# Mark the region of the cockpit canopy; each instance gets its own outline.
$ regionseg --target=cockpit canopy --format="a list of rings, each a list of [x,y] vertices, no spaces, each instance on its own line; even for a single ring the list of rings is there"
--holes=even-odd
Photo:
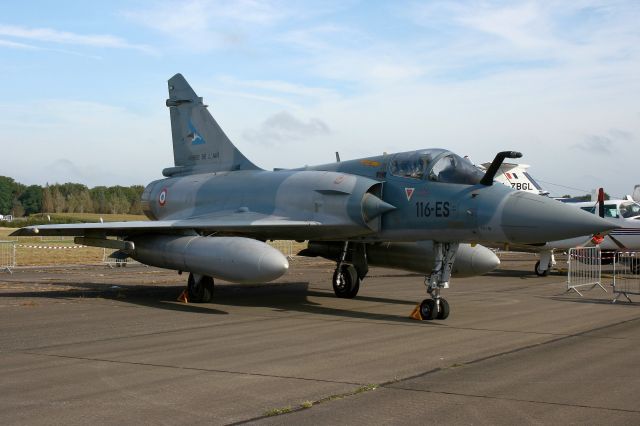
[[[390,171],[392,175],[401,177],[417,179],[427,179],[434,182],[458,184],[474,185],[479,183],[483,176],[483,172],[476,168],[470,161],[450,152],[440,149],[423,150],[396,154],[390,162]]]

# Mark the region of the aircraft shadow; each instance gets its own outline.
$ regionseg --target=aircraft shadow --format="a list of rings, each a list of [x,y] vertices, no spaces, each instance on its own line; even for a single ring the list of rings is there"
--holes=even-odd
[[[226,284],[215,287],[213,303],[217,305],[232,306],[266,307],[285,312],[295,312],[342,317],[352,319],[362,319],[386,321],[404,323],[417,323],[408,317],[409,311],[406,316],[401,316],[337,308],[328,306],[309,300],[309,297],[318,297],[335,299],[335,295],[331,291],[325,292],[308,289],[309,282],[292,282],[290,283],[274,283],[253,285],[246,285]],[[353,301],[363,301],[398,304],[414,306],[414,302],[402,300],[364,296],[357,296]],[[427,324],[441,326],[446,324],[438,322],[423,322]]]
[[[70,283],[61,282],[47,284],[53,287],[59,286],[74,287],[70,289],[54,289],[43,291],[24,291],[0,292],[0,297],[65,299],[63,300],[96,298],[117,300],[123,302],[136,305],[173,311],[210,314],[218,314],[227,315],[227,312],[195,304],[174,303],[184,288],[184,286],[159,286],[127,285],[108,283],[80,283],[76,282]]]
[[[176,299],[184,289],[184,286],[117,285],[97,282],[83,283],[60,282],[47,284],[55,288],[45,291],[23,291],[1,292],[0,297],[70,299],[97,298],[116,300],[125,303],[164,310],[203,314],[229,315],[226,311],[214,308],[213,306],[264,307],[284,312],[297,312],[356,319],[363,319],[404,323],[420,323],[409,318],[409,311],[403,316],[366,312],[333,307],[310,301],[309,297],[336,299],[332,291],[323,292],[309,289],[309,282],[270,283],[250,285],[244,284],[229,284],[215,285],[212,303],[178,303]],[[353,300],[389,304],[397,304],[415,306],[414,302],[403,300],[365,296],[358,296]],[[442,322],[424,322],[420,324],[444,326]],[[68,290],[54,287],[74,287]]]
[[[605,299],[585,298],[577,298],[562,296],[553,296],[548,299],[559,301],[573,303],[593,304],[608,305],[631,306],[638,306],[638,303],[630,303],[622,297],[618,299],[617,303],[612,303],[612,296]]]
[[[503,277],[515,277],[526,278],[531,277],[538,278],[542,278],[544,277],[539,277],[532,271],[524,271],[521,269],[497,269],[493,271],[485,274],[482,276]],[[551,271],[548,276],[566,276],[566,272]]]

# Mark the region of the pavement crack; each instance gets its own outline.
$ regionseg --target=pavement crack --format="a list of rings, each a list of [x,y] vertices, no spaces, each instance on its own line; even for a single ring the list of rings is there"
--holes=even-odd
[[[294,407],[290,406],[270,410],[261,416],[254,417],[249,419],[243,420],[229,424],[229,426],[246,424],[252,422],[276,416],[280,416],[300,411],[311,408],[314,406],[328,402],[338,400],[356,395],[373,391],[381,387],[380,385],[374,384],[365,384],[367,385],[362,385],[351,391],[338,394],[333,394],[314,401],[306,401],[299,405]]]
[[[197,367],[179,366],[164,364],[129,361],[115,360],[103,358],[86,357],[78,356],[54,354],[40,352],[22,351],[14,352],[14,353],[55,358],[85,361],[103,362],[108,363],[148,367],[163,368],[179,370],[238,375],[260,377],[283,379],[297,380],[322,383],[328,383],[346,385],[360,385],[360,383],[323,379],[281,375],[239,371],[231,370],[207,368]]]
[[[575,333],[568,334],[552,339],[546,341],[540,342],[493,354],[462,363],[464,365],[472,365],[489,360],[526,351],[532,349],[574,338],[592,338],[613,339],[611,338],[592,336],[588,336],[587,334],[630,323],[640,321],[640,318],[633,318],[631,319],[625,320],[610,324]],[[412,380],[445,370],[447,367],[442,368],[436,368],[414,375],[400,379],[387,382],[381,384],[382,387],[395,383]]]
[[[519,402],[567,407],[578,408],[582,408],[611,411],[629,413],[640,413],[640,410],[635,410],[619,408],[596,406],[581,404],[564,403],[558,402],[533,400],[486,395],[461,393],[457,392],[437,391],[421,389],[406,388],[397,386],[389,387],[383,385],[382,387],[388,389],[404,391],[425,393],[465,397],[487,399],[514,402]]]

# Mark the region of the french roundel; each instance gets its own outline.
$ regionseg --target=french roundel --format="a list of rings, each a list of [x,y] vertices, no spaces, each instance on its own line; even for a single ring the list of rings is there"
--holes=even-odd
[[[158,202],[160,206],[164,206],[166,202],[167,193],[167,189],[165,187],[160,193],[158,197]]]

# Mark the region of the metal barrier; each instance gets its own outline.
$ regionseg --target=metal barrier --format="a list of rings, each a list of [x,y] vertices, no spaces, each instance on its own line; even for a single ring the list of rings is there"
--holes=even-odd
[[[135,260],[130,257],[126,257],[118,256],[119,250],[105,249],[103,251],[103,263],[110,268],[119,267],[125,267],[132,264],[139,264],[141,263]]]
[[[12,269],[15,268],[16,263],[15,248],[15,243],[11,241],[0,241],[0,271],[6,271],[12,274]]]
[[[577,288],[588,286],[592,288],[598,286],[607,293],[607,290],[603,287],[601,282],[602,278],[601,255],[600,249],[597,245],[596,247],[583,247],[570,249],[567,260],[568,266],[567,292],[573,290],[581,296],[583,295]]]
[[[293,241],[289,240],[274,240],[267,243],[274,248],[280,251],[289,259],[291,259],[293,255]]]
[[[615,296],[612,303],[615,303],[621,295],[624,295],[629,302],[632,302],[628,294],[640,295],[640,252],[619,252],[616,257],[614,265],[613,290]]]

